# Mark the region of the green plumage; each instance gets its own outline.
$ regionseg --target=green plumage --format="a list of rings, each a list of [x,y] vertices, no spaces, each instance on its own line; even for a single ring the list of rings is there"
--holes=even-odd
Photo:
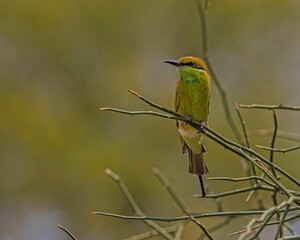
[[[181,115],[189,118],[200,123],[202,122],[208,125],[209,104],[210,96],[210,80],[205,63],[200,58],[194,57],[183,57],[177,60],[164,60],[164,62],[175,65],[180,76],[180,80],[177,82],[175,100],[175,110]],[[202,191],[202,195],[205,196],[205,192],[202,175],[207,174],[208,170],[204,161],[203,155],[207,150],[203,142],[203,134],[198,132],[197,130],[185,122],[179,121],[177,123],[178,130],[181,138],[183,153],[188,153],[189,157],[189,171],[191,174],[195,174],[199,176],[200,183]]]

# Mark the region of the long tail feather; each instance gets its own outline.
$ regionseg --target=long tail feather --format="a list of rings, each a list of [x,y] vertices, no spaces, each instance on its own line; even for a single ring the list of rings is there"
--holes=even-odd
[[[203,180],[201,175],[199,175],[199,179],[202,193],[202,197],[205,197],[206,194],[205,191]]]

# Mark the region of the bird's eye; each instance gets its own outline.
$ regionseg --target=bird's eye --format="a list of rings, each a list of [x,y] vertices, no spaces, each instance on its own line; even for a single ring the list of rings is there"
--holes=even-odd
[[[184,63],[184,65],[189,66],[193,68],[195,68],[203,70],[203,66],[202,68],[201,66],[196,64],[197,63],[190,62],[186,62],[188,63]]]
[[[199,69],[204,70],[203,67],[202,67],[198,65],[194,65],[193,67]]]
[[[192,62],[187,62],[189,63],[185,63],[184,65],[190,66],[194,66],[196,65]]]

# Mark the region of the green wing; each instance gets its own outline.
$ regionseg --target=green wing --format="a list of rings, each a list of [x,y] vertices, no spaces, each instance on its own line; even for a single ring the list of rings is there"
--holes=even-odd
[[[180,105],[180,95],[179,86],[180,82],[178,81],[176,85],[175,100],[175,110],[177,113]]]

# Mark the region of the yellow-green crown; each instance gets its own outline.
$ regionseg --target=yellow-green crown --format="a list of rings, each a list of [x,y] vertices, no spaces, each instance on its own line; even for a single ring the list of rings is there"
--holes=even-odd
[[[183,64],[184,65],[190,65],[192,67],[197,67],[202,69],[206,71],[207,71],[207,67],[203,60],[197,57],[189,56],[185,56],[187,57],[182,57],[177,60],[179,62]]]

